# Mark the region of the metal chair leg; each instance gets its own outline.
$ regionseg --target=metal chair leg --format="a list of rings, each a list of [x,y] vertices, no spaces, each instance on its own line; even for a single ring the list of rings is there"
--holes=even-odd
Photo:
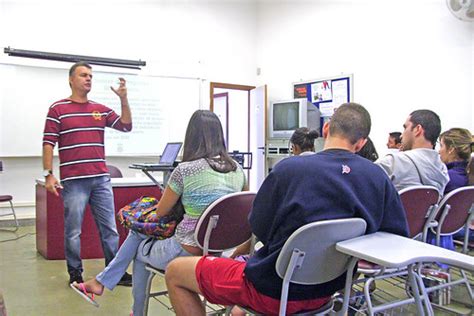
[[[465,286],[466,286],[468,292],[470,297],[471,301],[474,301],[474,294],[469,282],[469,280],[466,274],[466,273],[462,268],[460,271],[463,277]]]
[[[150,275],[149,275],[146,287],[146,296],[144,306],[144,316],[146,316],[148,315],[148,311],[149,305],[150,295],[152,283],[152,281],[156,274],[155,273],[150,271]]]
[[[14,218],[16,226],[16,230],[17,229],[19,228],[19,224],[17,219],[15,210],[14,209],[12,201],[10,199],[9,203],[10,201],[10,205],[12,210],[12,214]]]
[[[19,229],[19,224],[14,207],[11,199],[7,201],[10,203],[11,213],[1,214],[0,213],[0,217],[8,216],[12,215],[14,217],[15,225],[15,229],[12,231],[15,232]],[[8,202],[6,201],[1,201],[4,202]],[[9,231],[11,231],[10,229]]]
[[[417,280],[415,274],[413,270],[413,265],[409,265],[408,268],[408,277],[410,284],[412,293],[414,297],[418,312],[418,315],[422,316],[426,315],[423,307],[422,297],[420,296],[420,292]]]

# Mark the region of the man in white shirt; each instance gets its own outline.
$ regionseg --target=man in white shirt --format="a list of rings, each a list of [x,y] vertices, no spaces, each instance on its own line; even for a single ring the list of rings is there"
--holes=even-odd
[[[403,126],[404,130],[402,134],[402,151],[387,155],[376,162],[389,176],[398,191],[409,186],[420,185],[430,185],[436,187],[440,193],[444,192],[444,189],[449,179],[446,166],[441,160],[438,152],[434,150],[435,145],[441,130],[441,123],[438,115],[430,110],[418,110],[411,113]]]

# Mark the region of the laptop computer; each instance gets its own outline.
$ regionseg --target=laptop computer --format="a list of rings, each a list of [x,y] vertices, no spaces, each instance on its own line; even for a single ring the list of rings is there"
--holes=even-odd
[[[181,148],[182,144],[181,142],[169,142],[171,143],[167,143],[158,163],[140,163],[132,164],[132,166],[139,167],[172,167],[176,159]]]

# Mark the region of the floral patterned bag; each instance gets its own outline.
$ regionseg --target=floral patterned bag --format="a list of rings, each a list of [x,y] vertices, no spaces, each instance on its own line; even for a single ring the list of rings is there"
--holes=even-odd
[[[181,203],[177,203],[178,207],[174,208],[170,215],[160,217],[156,214],[158,201],[155,197],[143,196],[121,208],[117,214],[117,218],[121,224],[127,228],[138,232],[161,240],[173,236],[177,225],[182,218],[183,213],[182,210]]]

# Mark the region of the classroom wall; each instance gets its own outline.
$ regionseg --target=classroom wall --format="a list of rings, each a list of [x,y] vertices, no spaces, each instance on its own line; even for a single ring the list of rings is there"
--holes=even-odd
[[[46,0],[38,4],[28,0],[0,1],[0,47],[10,46],[14,48],[110,57],[147,60],[148,66],[142,71],[156,74],[179,75],[183,76],[197,74],[205,79],[202,88],[201,106],[207,109],[209,102],[209,81],[215,81],[250,85],[268,84],[269,101],[292,98],[292,82],[342,74],[354,74],[354,100],[366,106],[371,113],[373,122],[372,137],[380,154],[384,152],[388,132],[402,129],[403,122],[411,111],[421,108],[431,108],[441,116],[444,130],[457,125],[474,130],[473,93],[474,79],[474,23],[461,22],[453,17],[447,8],[444,0],[393,1],[383,0],[313,0],[273,1],[265,0],[215,1],[197,0],[179,1],[123,0],[81,1],[62,1]],[[34,179],[41,176],[41,162],[39,158],[4,158],[4,173],[0,175],[0,192],[14,195],[15,201],[22,207],[20,216],[29,217],[34,213]],[[127,176],[138,176],[135,171],[127,169],[130,158],[112,158],[108,162],[120,166]],[[12,138],[21,136],[21,131],[12,132]],[[5,61],[5,54],[0,54],[0,63]],[[136,157],[135,161],[144,161],[148,159]],[[257,67],[261,74],[256,76]]]
[[[39,2],[24,0],[0,1],[0,62],[24,62],[64,67],[68,67],[67,63],[51,63],[6,56],[3,52],[3,47],[41,51],[104,57],[145,60],[148,65],[142,69],[144,74],[199,77],[205,79],[202,84],[201,108],[209,108],[209,81],[215,81],[251,85],[255,83],[255,47],[256,11],[254,1],[206,1],[202,0],[186,1],[120,1],[104,0],[99,2],[90,0],[74,1],[69,0],[61,1],[47,0]],[[34,217],[34,179],[41,177],[42,167],[40,157],[20,157],[10,158],[0,157],[4,162],[4,172],[0,176],[0,194],[12,194],[20,217]],[[107,162],[118,166],[126,176],[142,176],[135,171],[127,168],[130,162],[150,161],[150,158],[125,158],[109,157]],[[186,102],[186,91],[176,98],[178,102]],[[12,141],[21,135],[21,129],[12,132]],[[51,90],[52,97],[59,99],[65,96]],[[27,93],[29,87],[21,87]],[[48,106],[34,104],[30,106]]]
[[[361,103],[371,112],[373,124],[371,135],[380,154],[384,154],[388,133],[392,131],[402,131],[402,125],[409,113],[416,109],[430,108],[441,116],[443,130],[456,126],[466,127],[474,132],[473,95],[474,77],[473,44],[474,24],[457,20],[449,11],[444,0],[393,1],[381,0],[350,1],[344,0],[321,0],[317,1],[282,1],[276,2],[264,1],[258,4],[257,21],[258,35],[257,66],[261,68],[261,74],[258,78],[259,83],[268,83],[270,100],[287,99],[292,97],[292,82],[343,74],[354,74],[354,101]]]

